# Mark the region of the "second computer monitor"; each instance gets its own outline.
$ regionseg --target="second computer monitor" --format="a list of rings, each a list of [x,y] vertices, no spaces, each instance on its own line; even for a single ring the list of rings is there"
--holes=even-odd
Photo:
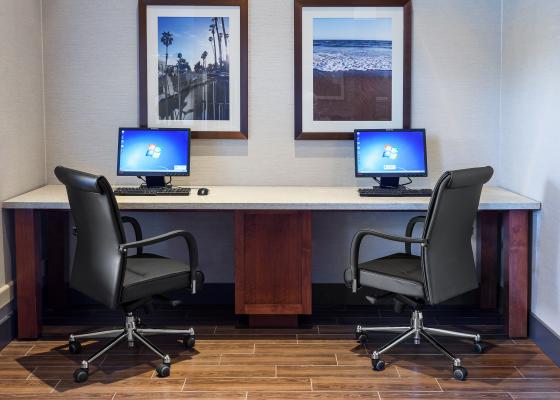
[[[399,177],[427,177],[427,162],[425,129],[417,129],[375,130],[356,130],[354,135],[355,159],[355,177],[377,177],[390,183],[389,177],[398,182]]]

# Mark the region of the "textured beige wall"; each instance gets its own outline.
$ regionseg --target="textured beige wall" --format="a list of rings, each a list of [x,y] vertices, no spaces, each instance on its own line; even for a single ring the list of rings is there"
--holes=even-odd
[[[559,335],[560,333],[560,290],[560,260],[558,246],[560,239],[560,185],[559,164],[560,144],[558,130],[560,126],[559,100],[560,86],[560,54],[559,50],[560,36],[560,2],[547,0],[526,1],[522,0],[504,0],[502,101],[501,158],[500,168],[503,178],[501,184],[509,189],[542,201],[542,211],[536,214],[534,221],[531,302],[531,311]]]
[[[113,183],[136,182],[135,178],[116,178],[116,136],[118,127],[137,124],[138,114],[137,93],[137,0],[46,0],[44,4],[44,50],[48,181],[57,182],[52,172],[55,166],[61,164],[106,175]],[[416,185],[425,186],[435,182],[442,170],[485,164],[495,164],[498,138],[501,0],[414,0],[413,86],[412,119],[414,126],[427,128],[428,135],[430,178],[414,180]],[[250,0],[249,5],[249,141],[198,140],[193,142],[192,176],[176,181],[193,185],[369,185],[369,180],[355,180],[352,142],[330,141],[293,141],[293,0]],[[342,271],[348,263],[348,248],[353,233],[361,225],[400,233],[406,223],[404,215],[318,213],[314,218],[313,281],[318,282],[341,282]],[[210,282],[231,282],[233,278],[233,228],[230,214],[201,217],[185,214],[152,216],[141,214],[140,218],[153,234],[180,227],[192,230],[200,237],[201,261]],[[372,243],[369,254],[380,255],[393,249]],[[181,257],[181,249],[173,246],[162,250]]]
[[[117,126],[137,124],[137,0],[47,0],[44,5],[47,160],[49,183],[56,182],[52,171],[56,165],[61,164],[101,173],[118,182],[135,182],[134,178],[115,179]],[[499,95],[500,32],[500,0],[414,0],[413,112],[412,119],[414,126],[428,128],[431,181],[436,179],[442,169],[493,163],[497,142]],[[182,180],[194,185],[351,185],[355,183],[352,142],[306,142],[293,140],[293,0],[251,0],[249,4],[249,141],[196,140],[193,145],[192,177]]]
[[[45,184],[45,157],[43,91],[41,18],[41,0],[3,0],[0,5],[0,169],[0,201],[1,201]],[[0,235],[0,308],[10,298],[5,295],[13,290],[7,285],[12,279],[10,255],[4,230],[11,225],[6,220],[6,216],[2,213],[0,220],[3,230]]]

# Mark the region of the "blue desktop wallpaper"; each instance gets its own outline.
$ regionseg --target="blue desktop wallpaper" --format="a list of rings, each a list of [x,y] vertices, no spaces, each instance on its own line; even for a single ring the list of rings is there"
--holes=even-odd
[[[378,173],[382,174],[401,173],[424,173],[426,170],[423,137],[423,132],[419,131],[373,132],[362,131],[356,133],[356,165],[358,174],[367,174]]]
[[[121,129],[120,134],[120,144],[119,142],[120,160],[119,171],[124,173],[129,172],[160,172],[187,173],[189,152],[188,130],[129,130]]]

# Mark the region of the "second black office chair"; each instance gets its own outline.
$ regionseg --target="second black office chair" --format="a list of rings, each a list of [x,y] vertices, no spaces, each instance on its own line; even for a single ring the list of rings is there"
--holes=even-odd
[[[198,256],[195,238],[187,231],[177,230],[143,240],[139,223],[131,217],[121,217],[111,186],[104,177],[58,166],[55,170],[55,175],[66,187],[72,214],[76,226],[77,244],[70,280],[71,287],[111,309],[121,308],[125,314],[124,328],[85,334],[69,335],[69,349],[71,353],[79,353],[81,349],[79,339],[113,337],[109,343],[86,360],[82,361],[80,367],[74,373],[75,382],[85,382],[88,378],[90,364],[118,343],[126,339],[132,348],[136,340],[146,346],[163,360],[156,370],[159,377],[169,376],[171,359],[147,339],[144,335],[163,334],[182,335],[185,347],[192,348],[195,344],[195,329],[147,329],[142,327],[134,313],[139,308],[152,302],[153,297],[173,290],[188,289],[193,295],[203,285],[204,275],[198,269]],[[181,261],[143,252],[143,247],[169,240],[175,238],[183,238],[188,248],[188,263]],[[131,223],[136,235],[136,241],[127,242],[122,222]],[[136,249],[136,255],[128,255],[129,249]]]
[[[474,340],[474,352],[483,352],[480,335],[426,327],[423,321],[422,304],[434,305],[477,288],[478,282],[471,242],[474,221],[476,216],[483,185],[491,178],[494,170],[490,167],[484,167],[445,172],[435,186],[426,217],[415,217],[408,223],[405,237],[368,230],[360,230],[354,237],[351,250],[351,267],[345,271],[345,282],[351,286],[354,293],[362,286],[382,290],[379,296],[367,296],[372,304],[380,297],[392,296],[400,309],[403,304],[411,306],[413,310],[409,326],[385,327],[367,327],[357,326],[356,335],[359,342],[366,343],[368,332],[398,332],[400,335],[372,353],[372,368],[380,372],[386,366],[380,355],[411,337],[417,345],[422,337],[453,362],[453,376],[460,381],[466,379],[467,371],[461,364],[461,360],[451,353],[433,337],[433,335],[450,336]],[[405,253],[394,254],[378,259],[359,263],[359,253],[362,240],[367,236],[374,236],[383,239],[405,243]],[[417,222],[424,222],[424,229],[421,238],[411,238],[414,226]],[[414,242],[421,245],[421,256],[411,255],[411,246]]]

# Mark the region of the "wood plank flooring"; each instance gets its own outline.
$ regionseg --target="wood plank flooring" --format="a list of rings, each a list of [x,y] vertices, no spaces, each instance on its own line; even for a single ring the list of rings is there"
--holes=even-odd
[[[0,399],[98,399],[116,400],[133,399],[248,399],[252,400],[315,399],[359,400],[364,399],[490,399],[495,400],[560,399],[560,369],[530,340],[511,340],[502,335],[499,323],[485,325],[479,320],[471,325],[455,321],[464,329],[480,326],[487,332],[483,337],[488,346],[485,355],[473,354],[471,342],[445,338],[441,341],[459,355],[470,372],[468,381],[460,382],[451,379],[451,363],[427,344],[405,343],[384,357],[388,365],[384,372],[372,371],[368,353],[391,335],[372,335],[367,350],[353,340],[354,325],[313,323],[306,327],[287,330],[238,328],[233,324],[209,324],[207,320],[194,326],[197,331],[197,349],[188,350],[174,337],[152,337],[155,342],[172,357],[171,377],[161,379],[155,376],[154,369],[160,360],[141,345],[130,350],[126,345],[118,346],[93,364],[88,382],[79,385],[73,382],[72,373],[83,357],[98,349],[101,343],[94,341],[82,342],[83,352],[79,355],[69,355],[65,338],[68,333],[92,330],[87,326],[46,325],[42,341],[13,341],[0,351]],[[450,321],[440,321],[439,325],[455,326]],[[357,312],[355,322],[362,322]]]

